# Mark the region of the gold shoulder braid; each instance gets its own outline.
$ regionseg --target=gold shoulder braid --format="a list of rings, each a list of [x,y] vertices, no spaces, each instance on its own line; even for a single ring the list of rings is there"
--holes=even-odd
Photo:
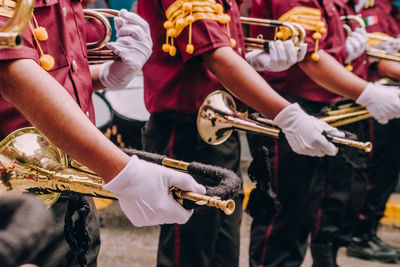
[[[311,57],[315,61],[320,61],[320,56],[318,52],[319,48],[319,41],[322,37],[322,36],[327,30],[325,24],[322,20],[322,15],[320,10],[315,8],[301,7],[295,7],[286,13],[282,15],[279,19],[281,21],[294,22],[299,24],[305,29],[310,31],[314,31],[313,36],[312,36],[315,41],[315,50]],[[290,30],[282,28],[280,31],[284,35],[291,34],[284,32]]]
[[[367,0],[367,1],[364,6],[364,9],[368,9],[374,7],[375,5],[375,0]]]
[[[189,54],[193,54],[195,48],[192,43],[192,24],[198,20],[215,20],[222,24],[226,24],[228,33],[232,47],[236,47],[236,40],[231,38],[229,24],[231,19],[229,15],[224,13],[224,9],[222,5],[216,2],[216,0],[176,0],[166,11],[167,20],[163,25],[166,30],[166,43],[162,46],[162,50],[172,56],[176,56],[176,48],[174,45],[174,38],[178,37],[187,25],[189,28],[189,39],[186,48],[186,52]]]

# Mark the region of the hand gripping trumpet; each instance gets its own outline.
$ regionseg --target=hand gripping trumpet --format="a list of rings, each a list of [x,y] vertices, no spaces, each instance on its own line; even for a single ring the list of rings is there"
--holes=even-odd
[[[370,57],[400,62],[400,53],[394,52],[388,52],[384,50],[372,47],[384,41],[395,41],[400,42],[400,41],[395,38],[388,36],[379,34],[367,33],[370,42],[367,45],[366,54]],[[350,21],[357,22],[358,26],[365,29],[366,25],[364,21],[360,15],[349,15],[345,16],[342,16],[341,19],[344,23],[343,26],[348,35],[353,31],[349,24]],[[371,46],[370,43],[375,43]]]
[[[0,0],[0,8],[1,14],[9,18],[6,24],[0,27],[0,48],[19,48],[22,44],[22,33],[25,29],[29,22],[33,11],[33,0]]]
[[[242,25],[258,26],[265,27],[275,27],[275,33],[274,40],[284,40],[288,39],[293,41],[297,49],[302,44],[305,42],[306,34],[305,30],[300,24],[292,22],[285,22],[277,20],[261,19],[257,18],[245,17],[240,18]],[[255,38],[251,37],[245,37],[245,45],[247,50],[262,49],[268,51],[269,49],[268,44],[270,40],[265,39],[263,35],[260,35]]]
[[[93,19],[95,22],[100,24],[104,30],[103,35],[99,40],[92,42],[87,43],[88,59],[90,64],[100,64],[110,60],[115,60],[119,58],[110,50],[106,50],[105,47],[110,40],[112,33],[112,28],[108,18],[117,17],[119,13],[119,11],[111,9],[84,9],[84,16],[89,19]]]
[[[234,130],[242,130],[266,135],[275,138],[279,138],[281,135],[281,129],[274,127],[272,120],[251,120],[240,116],[237,112],[234,100],[228,93],[221,91],[215,91],[206,98],[199,110],[197,118],[197,126],[199,134],[203,141],[209,144],[216,145],[223,143],[228,139]],[[354,147],[369,152],[372,150],[372,144],[369,142],[361,142],[329,135],[326,133],[322,133],[328,140],[334,143]]]
[[[112,193],[102,188],[101,178],[87,168],[68,158],[66,154],[49,141],[33,127],[19,129],[12,133],[0,142],[0,193],[16,193],[27,192],[36,193],[49,207],[56,202],[60,194],[77,194],[110,199],[116,199]],[[206,178],[212,180],[214,187],[219,177],[221,182],[229,183],[223,189],[223,198],[234,195],[240,187],[240,179],[233,172],[220,168],[197,163],[189,163],[178,161],[154,154],[129,149],[129,154],[134,154],[143,159],[182,171],[186,171],[196,179],[196,175],[205,177],[211,174],[217,176],[216,181],[214,176]],[[171,191],[181,204],[185,198],[192,201],[199,205],[205,205],[221,209],[228,215],[233,214],[235,207],[235,203],[232,199],[223,200],[219,197],[204,195],[183,191],[178,188],[171,188]],[[218,191],[211,186],[206,185],[207,193]],[[225,175],[230,175],[230,181],[223,180]]]

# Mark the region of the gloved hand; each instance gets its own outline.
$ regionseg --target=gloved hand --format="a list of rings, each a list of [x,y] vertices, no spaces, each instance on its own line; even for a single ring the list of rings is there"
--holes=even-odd
[[[335,156],[339,149],[336,147],[323,136],[321,132],[325,131],[332,136],[344,137],[346,135],[337,129],[316,118],[305,113],[296,102],[285,108],[275,117],[274,122],[278,127],[280,127],[285,135],[288,142],[294,152],[304,155],[322,157],[326,155]]]
[[[303,60],[306,54],[307,50],[307,44],[300,45],[300,50],[297,54],[294,44],[292,40],[282,41],[278,40],[269,42],[269,54],[262,50],[254,50],[250,52],[246,53],[246,60],[255,70],[260,71],[265,71],[278,72],[285,71],[298,62]]]
[[[136,72],[140,70],[152,53],[152,39],[151,39],[149,26],[147,22],[139,16],[124,9],[119,12],[119,16],[115,18],[115,25],[117,32],[117,40],[108,44],[107,48],[112,50],[115,54],[119,56],[120,60],[103,63],[100,68],[99,73],[99,79],[104,86],[110,88],[125,88],[133,78]]]
[[[126,167],[112,180],[103,186],[103,188],[112,192],[118,198],[121,208],[130,221],[137,226],[147,226],[163,224],[171,224],[176,223],[183,224],[187,222],[192,214],[194,210],[186,210],[175,200],[169,190],[170,187],[174,186],[185,191],[190,191],[202,194],[205,194],[206,190],[203,186],[198,184],[190,175],[142,160],[136,156],[132,156],[130,161]]]
[[[390,41],[386,41],[381,43],[377,45],[372,47],[373,48],[380,49],[390,53],[398,53],[400,50],[400,38],[394,38],[394,39]]]
[[[364,53],[365,53],[366,47],[368,40],[367,31],[363,28],[359,27],[350,33],[350,34],[346,39],[345,48],[346,46],[346,58],[345,62],[348,63],[352,61],[360,56]]]
[[[388,123],[389,120],[396,118],[400,118],[400,92],[399,88],[391,86],[386,86],[375,83],[368,83],[368,84],[356,101],[359,104],[366,107],[369,112],[379,123],[384,124]]]

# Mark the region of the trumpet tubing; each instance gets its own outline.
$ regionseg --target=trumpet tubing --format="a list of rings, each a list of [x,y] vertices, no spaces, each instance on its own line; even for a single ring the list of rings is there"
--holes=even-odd
[[[36,193],[45,203],[49,207],[55,203],[61,194],[77,194],[109,199],[116,199],[112,192],[102,188],[102,180],[94,173],[84,166],[73,160],[69,161],[67,155],[50,142],[33,127],[23,128],[12,133],[0,142],[0,193],[16,193],[27,192]],[[175,187],[170,190],[180,198],[187,199],[194,201],[199,205],[205,205],[218,208],[222,210],[227,214],[232,214],[235,208],[233,199],[224,201],[218,198],[185,191]],[[165,159],[162,164],[167,167],[183,171],[187,170],[188,163],[171,159]]]
[[[19,48],[22,44],[22,34],[28,24],[30,20],[31,15],[33,11],[33,0],[18,0],[20,1],[12,0],[4,0],[0,2],[0,9],[3,9],[4,12],[8,12],[10,14],[10,18],[4,26],[0,27],[0,49],[5,48]]]
[[[90,64],[98,64],[103,63],[110,60],[115,60],[119,58],[112,52],[114,51],[104,49],[110,40],[112,33],[112,29],[108,18],[117,17],[119,13],[119,11],[111,9],[84,9],[84,17],[92,19],[98,22],[104,28],[104,32],[103,36],[98,41],[92,42],[87,43],[88,59]]]
[[[393,61],[400,62],[400,53],[393,53],[385,51],[384,50],[371,47],[367,47],[366,52],[367,55],[371,57],[381,59]],[[353,21],[357,23],[359,27],[364,28],[365,30],[366,26],[365,23],[361,16],[359,15],[349,15],[347,16],[342,16],[341,19],[344,23],[343,26],[347,33],[349,35],[352,31],[351,27],[345,22],[352,21]],[[395,38],[388,36],[377,34],[368,33],[368,38],[371,40],[376,40],[384,42],[387,41],[391,41],[395,40]]]
[[[295,44],[297,51],[299,50],[298,47],[305,42],[306,34],[305,30],[300,24],[292,22],[285,22],[277,20],[261,19],[257,18],[245,17],[240,18],[242,25],[247,25],[267,27],[276,27],[274,39],[286,39],[286,34],[278,28],[287,28],[290,32],[288,40],[289,39],[296,43]],[[268,50],[268,44],[271,40],[266,40],[261,34],[255,38],[253,37],[245,37],[245,44],[246,48],[250,50],[255,49],[259,49]],[[294,41],[297,36],[297,42]]]
[[[199,134],[203,141],[212,145],[217,145],[223,143],[230,137],[234,130],[241,130],[261,134],[275,138],[279,138],[281,130],[274,125],[273,121],[264,118],[258,117],[251,119],[244,118],[238,115],[238,114],[234,100],[228,93],[221,91],[215,91],[206,98],[199,109],[197,119],[197,126]],[[370,152],[372,148],[372,144],[369,142],[360,142],[343,138],[336,138],[335,136],[325,135],[332,142],[364,150],[365,152]]]

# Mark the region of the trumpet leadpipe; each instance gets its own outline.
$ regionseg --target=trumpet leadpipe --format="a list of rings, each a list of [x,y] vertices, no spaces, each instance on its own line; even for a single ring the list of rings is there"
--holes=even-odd
[[[175,188],[171,188],[171,190],[177,197],[190,200],[194,202],[198,205],[205,205],[217,208],[223,211],[227,215],[232,215],[235,209],[235,203],[232,199],[226,200],[222,200],[218,197],[207,196],[193,192],[182,191],[182,190]]]

